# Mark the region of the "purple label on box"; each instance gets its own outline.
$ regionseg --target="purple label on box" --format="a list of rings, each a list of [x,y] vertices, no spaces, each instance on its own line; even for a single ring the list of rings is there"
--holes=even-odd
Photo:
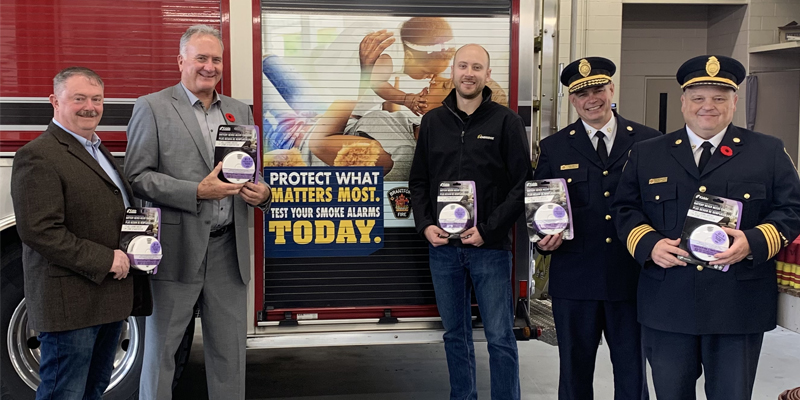
[[[226,178],[231,179],[249,179],[253,177],[253,172],[238,172],[242,170],[231,170],[227,171],[223,171],[223,174]]]
[[[251,168],[253,165],[253,159],[249,156],[245,155],[241,160],[241,165],[245,168]]]
[[[718,250],[704,246],[692,243],[690,246],[691,251],[696,254],[705,254],[711,256],[720,252],[720,250]]]
[[[712,240],[714,244],[721,245],[724,243],[726,243],[728,239],[726,234],[722,231],[717,231],[712,234]]]

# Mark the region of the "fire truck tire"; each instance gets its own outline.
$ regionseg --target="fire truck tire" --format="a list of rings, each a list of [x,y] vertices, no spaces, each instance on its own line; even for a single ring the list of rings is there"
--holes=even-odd
[[[0,280],[1,286],[0,325],[0,400],[34,400],[36,391],[30,387],[36,387],[39,381],[38,370],[38,342],[32,334],[24,345],[22,338],[26,337],[27,318],[24,305],[24,287],[22,261],[22,246],[15,229],[9,228],[0,235]],[[123,328],[124,334],[119,346],[121,359],[112,376],[112,388],[104,394],[103,400],[138,400],[138,388],[143,356],[145,324],[145,318],[129,318]]]
[[[3,400],[21,400],[34,399],[35,395],[34,391],[23,381],[14,368],[11,363],[7,341],[9,323],[14,312],[24,297],[24,287],[22,263],[22,247],[14,228],[9,228],[0,235],[0,245],[3,249],[0,253],[0,293],[2,297],[0,301],[0,357],[0,394]]]

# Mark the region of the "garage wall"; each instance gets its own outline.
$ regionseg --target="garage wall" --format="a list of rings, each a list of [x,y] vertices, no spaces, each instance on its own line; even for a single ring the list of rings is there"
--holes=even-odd
[[[589,56],[601,56],[609,59],[619,66],[621,55],[621,36],[623,5],[621,0],[577,0],[577,32],[574,41],[576,45],[576,59]],[[559,0],[558,43],[558,62],[567,65],[571,62],[570,57],[570,43],[572,39],[570,35],[571,0]],[[562,128],[577,118],[569,102],[565,91],[560,110],[561,124]],[[619,103],[619,94],[615,93],[615,101]],[[619,85],[618,74],[614,79],[615,83]]]
[[[747,6],[718,6],[709,8],[708,17],[708,53],[728,56],[740,61],[750,72],[748,46],[748,30],[751,20],[749,16],[750,12]],[[743,82],[738,93],[739,101],[733,123],[738,126],[746,126],[746,119],[745,104],[747,88],[745,83]]]
[[[619,77],[619,112],[627,118],[644,124],[645,118],[645,82],[647,77],[665,77],[674,78],[676,71],[683,62],[690,58],[707,53],[708,29],[708,7],[691,5],[642,5],[628,4],[623,6],[621,57]]]

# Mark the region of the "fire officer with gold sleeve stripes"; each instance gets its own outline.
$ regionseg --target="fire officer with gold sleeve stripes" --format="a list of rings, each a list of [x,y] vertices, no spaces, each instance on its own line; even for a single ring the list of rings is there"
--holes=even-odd
[[[612,80],[616,67],[612,61],[601,57],[587,57],[568,64],[561,75],[561,82],[569,88],[569,100],[581,118],[557,133],[540,141],[541,151],[533,179],[563,178],[567,182],[573,215],[574,239],[561,242],[561,235],[548,235],[536,244],[541,254],[551,254],[549,287],[558,342],[560,368],[559,379],[559,400],[580,400],[593,398],[593,385],[596,353],[603,333],[608,344],[614,373],[614,400],[638,400],[648,398],[640,340],[640,328],[636,315],[636,289],[640,267],[628,253],[624,244],[618,240],[610,209],[628,152],[634,143],[662,135],[658,131],[625,119],[611,110],[614,88]]]
[[[731,125],[738,98],[736,92],[746,73],[741,63],[728,57],[707,55],[690,59],[681,66],[676,76],[684,91],[681,102],[686,127],[665,136],[635,145],[623,173],[612,208],[620,239],[627,243],[628,250],[643,267],[638,286],[638,318],[642,326],[642,340],[645,354],[652,368],[655,391],[659,399],[695,399],[696,380],[704,372],[706,397],[710,400],[743,400],[751,397],[764,332],[776,327],[777,302],[775,254],[800,232],[800,177],[780,139]],[[697,265],[688,265],[675,257],[688,255],[679,245],[682,228],[693,197],[698,191],[739,201],[743,204],[739,229],[722,228],[733,239],[729,249],[713,255],[712,265],[731,265],[726,272]]]

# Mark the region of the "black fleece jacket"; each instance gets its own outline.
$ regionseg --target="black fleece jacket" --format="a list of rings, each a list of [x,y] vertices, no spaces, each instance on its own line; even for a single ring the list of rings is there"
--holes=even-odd
[[[464,120],[458,115],[467,116],[457,108],[455,88],[445,99],[443,106],[430,111],[422,119],[409,181],[416,229],[424,238],[424,231],[427,226],[436,224],[436,198],[440,181],[470,180],[476,183],[477,228],[484,242],[483,248],[511,250],[511,228],[523,211],[524,187],[525,181],[532,179],[529,145],[522,118],[510,109],[491,101],[492,90],[485,86],[482,93],[483,101],[473,114]],[[464,246],[460,240],[450,240],[450,245]]]

